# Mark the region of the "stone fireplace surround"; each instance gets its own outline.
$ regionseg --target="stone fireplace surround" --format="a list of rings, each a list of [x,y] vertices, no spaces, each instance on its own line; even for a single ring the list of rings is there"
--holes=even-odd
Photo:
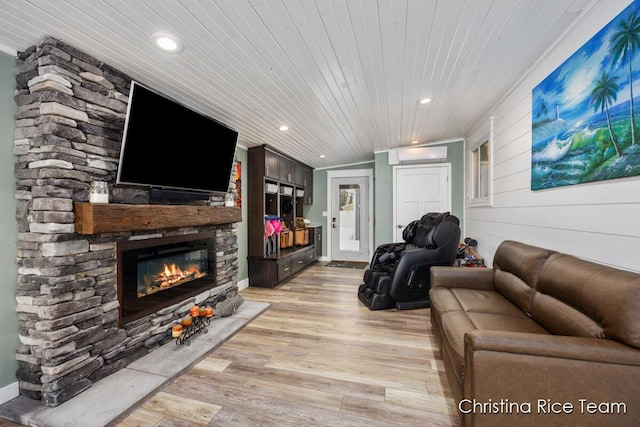
[[[129,92],[130,78],[106,64],[57,39],[45,38],[41,43],[17,54],[15,102],[18,106],[14,144],[18,227],[17,246],[18,279],[16,295],[20,345],[16,352],[20,393],[51,407],[57,406],[90,387],[96,381],[118,371],[171,340],[171,327],[187,314],[193,304],[212,305],[237,293],[237,240],[235,223],[214,224],[80,234],[76,232],[74,204],[87,201],[90,181],[109,182],[112,203],[149,204],[149,191],[114,187]],[[216,240],[216,285],[210,289],[120,327],[117,289],[116,246],[117,241],[201,233],[214,232]],[[223,198],[213,198],[208,202],[183,202],[191,204],[223,205]]]

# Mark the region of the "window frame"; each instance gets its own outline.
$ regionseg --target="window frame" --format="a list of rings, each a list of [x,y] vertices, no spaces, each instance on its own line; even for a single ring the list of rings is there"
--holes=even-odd
[[[469,146],[468,152],[470,176],[469,203],[469,207],[491,207],[493,204],[492,192],[493,162],[493,118],[491,116],[489,132]],[[487,192],[486,196],[479,197],[477,196],[479,185],[479,172],[482,164],[481,153],[481,149],[486,143],[487,156],[486,167],[487,169],[486,174]]]

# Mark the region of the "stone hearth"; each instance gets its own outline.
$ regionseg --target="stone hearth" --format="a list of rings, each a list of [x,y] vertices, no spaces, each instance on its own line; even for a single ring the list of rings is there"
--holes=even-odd
[[[167,344],[133,362],[126,367],[94,384],[89,390],[56,407],[45,407],[37,401],[21,396],[0,406],[0,426],[3,418],[27,426],[60,426],[81,425],[85,427],[96,427],[111,426],[124,419],[141,404],[164,386],[193,367],[201,360],[225,342],[263,312],[269,308],[269,303],[246,301],[234,314],[228,317],[214,319],[210,325],[208,333],[195,335],[191,346]]]
[[[149,204],[149,191],[114,187],[129,92],[130,78],[114,68],[56,39],[47,38],[40,44],[20,53],[17,60],[15,100],[18,106],[16,121],[15,145],[18,210],[18,279],[16,296],[21,346],[16,351],[20,394],[41,401],[48,406],[56,406],[87,389],[96,381],[119,370],[171,340],[171,327],[187,314],[193,304],[212,305],[237,293],[237,248],[236,225],[232,223],[84,234],[76,233],[74,202],[87,202],[90,183],[94,181],[108,182],[112,203]],[[216,240],[216,284],[206,291],[124,325],[118,326],[120,304],[116,288],[117,274],[116,243],[120,241],[191,234],[213,232]],[[220,197],[208,201],[182,202],[197,205],[222,205],[224,200]]]

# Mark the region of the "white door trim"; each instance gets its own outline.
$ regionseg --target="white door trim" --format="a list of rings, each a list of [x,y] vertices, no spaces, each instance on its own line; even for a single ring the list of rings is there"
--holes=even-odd
[[[429,169],[427,168],[446,167],[447,169],[447,189],[449,196],[449,201],[447,210],[451,213],[452,205],[452,184],[451,173],[452,167],[451,163],[438,163],[436,164],[417,164],[393,166],[392,175],[393,203],[392,201],[393,208],[391,236],[395,236],[396,225],[398,224],[397,217],[397,194],[398,194],[396,186],[397,182],[396,174],[398,169],[420,168]]]
[[[373,251],[373,210],[374,208],[373,169],[350,169],[348,170],[343,170],[327,171],[327,206],[326,225],[325,225],[327,232],[326,234],[328,258],[331,258],[332,252],[331,222],[332,202],[332,187],[331,182],[333,178],[367,177],[369,186],[368,197],[368,224],[367,231],[369,235],[369,240],[368,257],[371,258]]]

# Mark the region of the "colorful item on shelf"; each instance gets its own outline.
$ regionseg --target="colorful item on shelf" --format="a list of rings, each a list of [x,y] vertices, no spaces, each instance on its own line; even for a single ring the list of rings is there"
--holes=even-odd
[[[266,220],[265,223],[265,236],[266,238],[270,238],[274,233],[274,227],[271,220]]]
[[[279,219],[275,220],[271,220],[272,225],[274,229],[274,232],[275,234],[279,234],[283,229],[282,225],[282,221]]]
[[[265,215],[265,252],[267,256],[274,254],[278,251],[278,235],[283,231],[283,226],[281,218],[275,215]]]

